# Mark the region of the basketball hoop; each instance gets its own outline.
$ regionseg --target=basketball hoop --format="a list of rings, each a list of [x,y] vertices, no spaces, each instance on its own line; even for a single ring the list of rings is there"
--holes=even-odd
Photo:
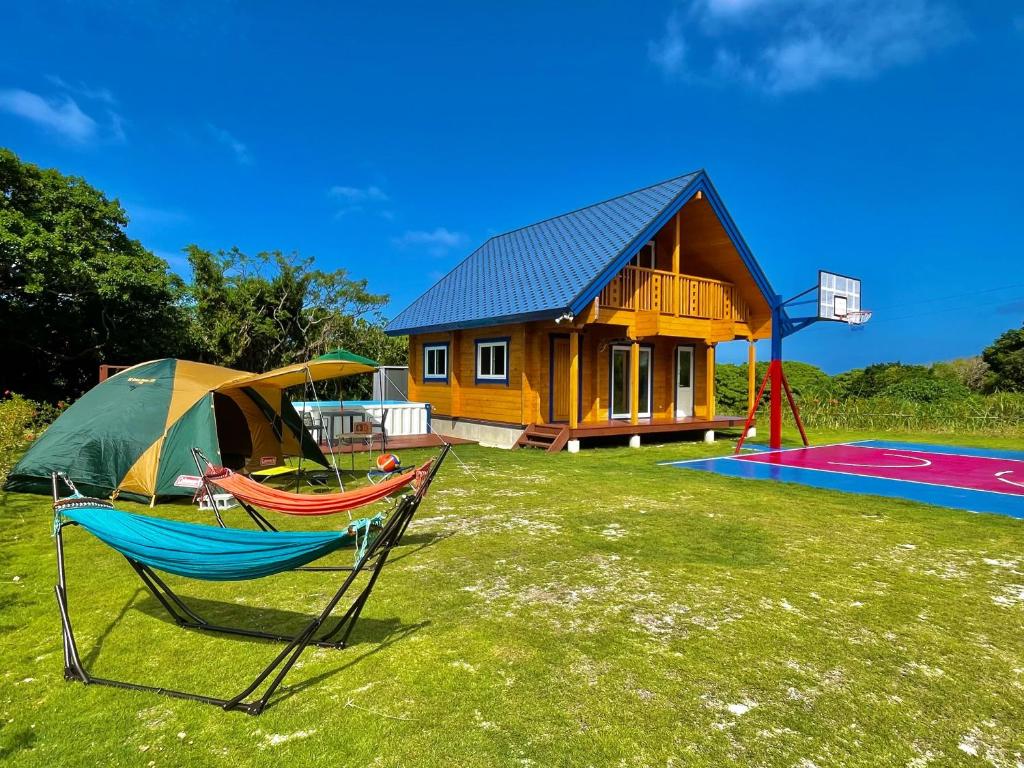
[[[840,318],[847,323],[851,330],[862,330],[871,318],[873,313],[869,310],[860,310],[856,311],[850,311]]]

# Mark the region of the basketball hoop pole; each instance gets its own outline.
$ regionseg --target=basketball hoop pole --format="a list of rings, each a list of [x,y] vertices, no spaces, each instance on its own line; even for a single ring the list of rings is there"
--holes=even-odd
[[[782,384],[782,365],[783,317],[784,313],[782,296],[777,295],[772,314],[771,360],[769,365],[770,385],[770,449],[781,449],[782,441],[782,410],[781,406]]]

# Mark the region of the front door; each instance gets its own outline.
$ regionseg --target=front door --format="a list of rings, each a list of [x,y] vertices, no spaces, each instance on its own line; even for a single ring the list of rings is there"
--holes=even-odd
[[[692,417],[694,396],[693,390],[694,370],[694,348],[690,346],[678,346],[676,353],[676,381],[675,404],[675,414],[676,418]]]
[[[611,351],[610,387],[611,418],[631,418],[630,386],[630,359],[631,347],[626,345],[614,345]],[[652,383],[651,349],[642,346],[639,350],[639,392],[638,417],[651,417]]]
[[[550,422],[567,422],[569,418],[569,372],[570,368],[569,339],[560,335],[551,338],[550,381],[551,385]]]

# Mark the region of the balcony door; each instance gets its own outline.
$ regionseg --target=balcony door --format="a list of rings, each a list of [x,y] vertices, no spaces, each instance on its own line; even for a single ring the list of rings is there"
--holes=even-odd
[[[694,408],[694,348],[690,346],[678,346],[676,350],[676,361],[675,414],[676,418],[692,417]]]
[[[630,365],[631,347],[627,345],[614,345],[611,350],[610,381],[610,404],[611,418],[631,418],[630,384]],[[639,390],[638,415],[645,418],[651,416],[652,382],[651,348],[647,347],[639,347]]]

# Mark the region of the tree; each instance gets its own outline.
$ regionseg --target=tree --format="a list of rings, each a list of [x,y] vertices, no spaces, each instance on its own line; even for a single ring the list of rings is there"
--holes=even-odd
[[[313,269],[313,260],[294,254],[286,256],[277,250],[250,256],[236,248],[213,253],[192,245],[186,249],[193,274],[188,291],[194,334],[202,361],[253,371],[261,371],[314,357],[341,345],[361,354],[370,345],[385,351],[389,349],[381,340],[383,320],[378,313],[389,297],[367,291],[367,281],[351,279],[344,268],[329,272]]]
[[[1024,325],[1022,328],[1008,330],[996,339],[982,354],[982,358],[990,369],[989,387],[994,391],[1015,392],[1024,392]]]
[[[939,378],[950,379],[959,383],[971,391],[977,393],[983,392],[986,388],[990,374],[988,364],[979,356],[972,356],[933,364],[934,375]]]
[[[184,343],[185,315],[179,300],[183,286],[163,261],[126,234],[127,214],[116,199],[110,199],[83,179],[22,162],[12,151],[0,148],[0,354],[4,362],[0,369],[0,388],[47,401],[77,396],[95,383],[99,363],[130,364],[153,358],[178,355]]]
[[[715,373],[715,392],[716,406],[719,412],[733,414],[747,414],[748,404],[747,365],[718,364]],[[797,361],[783,361],[783,370],[797,401],[808,396],[827,393],[830,388],[830,377],[817,366]],[[756,364],[755,387],[759,387],[768,369],[768,362],[761,362]],[[767,395],[762,402],[762,408],[767,407]]]
[[[836,376],[834,382],[836,395],[841,398],[852,397],[869,398],[889,393],[910,381],[915,381],[933,378],[933,372],[928,366],[908,365],[897,362],[872,364],[863,369],[855,369]]]

